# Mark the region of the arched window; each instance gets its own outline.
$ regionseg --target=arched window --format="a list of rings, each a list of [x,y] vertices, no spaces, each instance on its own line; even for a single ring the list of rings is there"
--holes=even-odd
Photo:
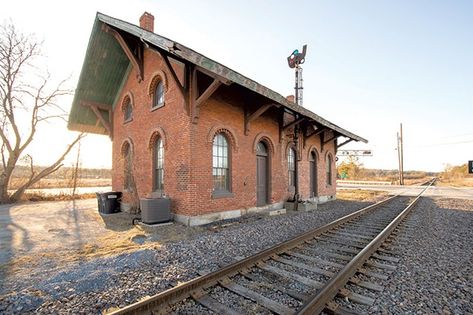
[[[229,154],[229,147],[227,139],[223,133],[218,133],[214,138],[213,143],[212,154],[213,158],[212,167],[213,182],[214,192],[218,193],[221,192],[230,192],[230,177]]]
[[[296,178],[295,177],[295,162],[296,164],[295,158],[296,154],[295,153],[295,149],[293,148],[289,148],[288,155],[288,186],[290,187],[294,187]]]
[[[130,97],[126,97],[123,104],[124,120],[124,122],[128,122],[132,120],[132,116],[133,110]]]
[[[152,107],[155,108],[156,108],[160,107],[164,105],[165,96],[164,85],[162,80],[158,80],[155,87],[153,95],[153,103]]]
[[[155,142],[153,148],[153,187],[154,191],[158,191],[162,192],[164,188],[164,151],[162,138],[158,137]]]
[[[258,153],[256,154],[262,156],[266,156],[268,155],[268,151],[266,146],[264,142],[263,141],[259,141],[261,142],[258,142],[256,152]]]
[[[329,153],[326,157],[326,181],[327,185],[332,185],[332,155],[330,154]]]
[[[124,166],[123,164],[124,174],[124,189],[127,190],[131,190],[132,188],[132,152],[131,147],[129,142],[125,142],[122,152],[123,156]]]

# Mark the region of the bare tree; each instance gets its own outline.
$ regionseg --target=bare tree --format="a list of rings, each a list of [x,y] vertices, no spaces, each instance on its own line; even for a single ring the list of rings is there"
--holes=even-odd
[[[24,154],[26,149],[32,142],[40,124],[57,118],[65,119],[65,111],[57,104],[64,95],[69,95],[73,92],[65,88],[65,79],[52,87],[50,75],[38,74],[41,70],[33,64],[40,56],[40,43],[30,36],[17,32],[13,24],[0,25],[0,131],[1,145],[0,149],[2,168],[0,172],[0,203],[17,202],[27,189],[44,177],[58,170],[62,165],[63,160],[78,141],[82,138],[84,134],[79,134],[67,147],[62,155],[58,157],[54,163],[39,172],[34,170],[33,156]],[[8,189],[12,174],[21,157],[29,162],[31,170],[29,178],[12,194],[8,195]]]

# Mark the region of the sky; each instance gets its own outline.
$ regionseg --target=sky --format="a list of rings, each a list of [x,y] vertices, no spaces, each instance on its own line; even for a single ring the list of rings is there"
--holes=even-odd
[[[397,169],[396,135],[402,122],[404,135],[404,170],[442,171],[447,164],[458,165],[473,159],[473,10],[473,1],[400,0],[394,1],[380,0],[270,1],[224,1],[212,0],[190,1],[143,1],[7,1],[1,0],[0,19],[2,23],[11,21],[24,33],[33,33],[43,44],[46,66],[55,79],[70,77],[68,84],[75,89],[95,17],[97,11],[136,24],[144,10],[155,15],[155,32],[187,46],[247,76],[285,96],[294,93],[294,71],[288,67],[286,59],[294,49],[301,49],[303,44],[309,45],[306,60],[303,66],[304,90],[304,106],[335,124],[369,140],[368,144],[352,142],[341,149],[371,149],[374,156],[359,158],[366,168]],[[41,128],[30,151],[38,164],[46,165],[54,160],[76,134],[66,130],[66,124],[58,121]],[[83,167],[111,167],[111,141],[107,136],[90,135],[81,142],[81,163]],[[63,98],[61,104],[68,113],[73,96]],[[66,161],[66,165],[72,165],[76,157],[74,151]]]

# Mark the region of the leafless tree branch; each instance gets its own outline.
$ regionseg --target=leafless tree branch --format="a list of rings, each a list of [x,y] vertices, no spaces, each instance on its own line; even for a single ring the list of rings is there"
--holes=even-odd
[[[54,85],[49,74],[35,76],[40,68],[36,62],[41,53],[41,43],[35,40],[34,37],[17,32],[14,25],[11,23],[0,26],[0,121],[1,127],[0,131],[2,164],[3,168],[0,173],[0,203],[4,203],[18,200],[23,194],[25,190],[42,178],[54,172],[60,168],[65,157],[73,147],[84,135],[80,134],[66,149],[62,155],[52,164],[36,174],[33,165],[33,156],[27,155],[26,157],[29,161],[31,172],[29,179],[11,196],[8,195],[8,187],[13,171],[26,148],[32,143],[40,123],[48,122],[54,119],[64,119],[64,111],[60,104],[61,98],[73,92],[66,88],[67,78]],[[18,121],[25,116],[29,119],[25,127],[22,121]]]

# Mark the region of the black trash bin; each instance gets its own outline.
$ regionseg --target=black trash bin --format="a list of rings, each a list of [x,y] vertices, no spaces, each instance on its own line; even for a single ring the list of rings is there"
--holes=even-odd
[[[104,193],[96,193],[97,197],[98,205],[98,209],[100,213],[106,214],[110,214],[120,212],[120,202],[122,194],[121,192],[108,192]]]

